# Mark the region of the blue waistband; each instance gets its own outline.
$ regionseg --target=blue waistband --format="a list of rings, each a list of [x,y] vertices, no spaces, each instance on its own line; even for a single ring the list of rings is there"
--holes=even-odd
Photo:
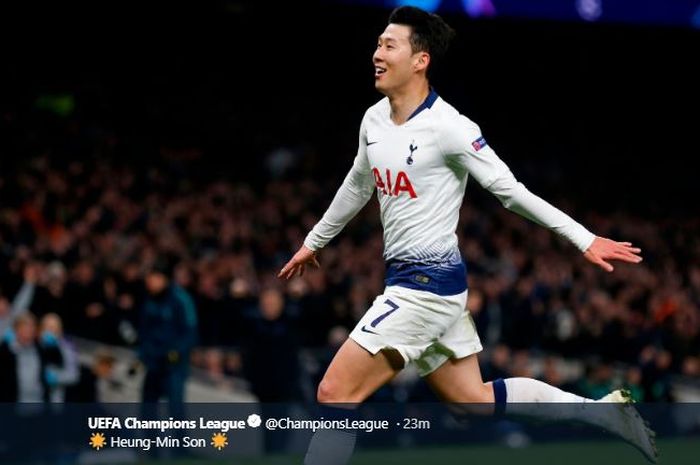
[[[433,264],[418,263],[401,261],[389,261],[387,265],[385,281],[386,286],[397,286],[434,293],[443,296],[462,294],[467,288],[467,272],[465,262],[461,259],[458,263],[450,264],[437,263]]]

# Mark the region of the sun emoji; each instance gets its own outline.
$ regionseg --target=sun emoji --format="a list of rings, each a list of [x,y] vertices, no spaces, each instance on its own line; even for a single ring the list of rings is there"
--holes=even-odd
[[[105,446],[106,440],[105,436],[101,433],[92,433],[91,437],[90,438],[90,444],[94,449],[99,450],[103,447]]]
[[[225,433],[215,433],[212,437],[211,445],[219,450],[221,450],[228,445],[228,443],[227,438]]]

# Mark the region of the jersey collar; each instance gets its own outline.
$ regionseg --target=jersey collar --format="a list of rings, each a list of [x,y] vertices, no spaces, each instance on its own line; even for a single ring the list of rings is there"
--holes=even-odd
[[[408,121],[410,120],[426,109],[430,109],[435,102],[439,96],[435,90],[431,86],[429,94],[420,106],[416,108],[416,110],[411,114],[407,120]]]

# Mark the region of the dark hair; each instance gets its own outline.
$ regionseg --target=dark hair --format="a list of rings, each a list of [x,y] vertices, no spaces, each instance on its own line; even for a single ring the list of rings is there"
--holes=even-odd
[[[410,38],[411,47],[414,53],[421,51],[426,52],[431,55],[431,65],[428,70],[434,67],[435,62],[439,62],[446,53],[452,40],[456,34],[454,30],[438,15],[429,13],[419,8],[410,6],[402,6],[393,10],[389,17],[388,23],[404,25],[411,27],[412,31]]]
[[[146,274],[162,274],[168,278],[172,277],[174,269],[176,265],[176,258],[169,254],[159,254],[149,268]]]

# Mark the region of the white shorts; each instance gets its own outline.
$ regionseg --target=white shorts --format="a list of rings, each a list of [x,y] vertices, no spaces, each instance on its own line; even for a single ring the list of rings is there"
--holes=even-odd
[[[401,354],[406,364],[413,363],[421,376],[425,376],[437,369],[448,360],[454,358],[459,359],[481,351],[482,347],[472,317],[466,309],[468,291],[452,296],[441,296],[428,292],[397,286],[388,286],[384,293],[376,298],[373,304],[351,332],[350,337],[369,352],[375,354],[384,349],[394,349]]]

